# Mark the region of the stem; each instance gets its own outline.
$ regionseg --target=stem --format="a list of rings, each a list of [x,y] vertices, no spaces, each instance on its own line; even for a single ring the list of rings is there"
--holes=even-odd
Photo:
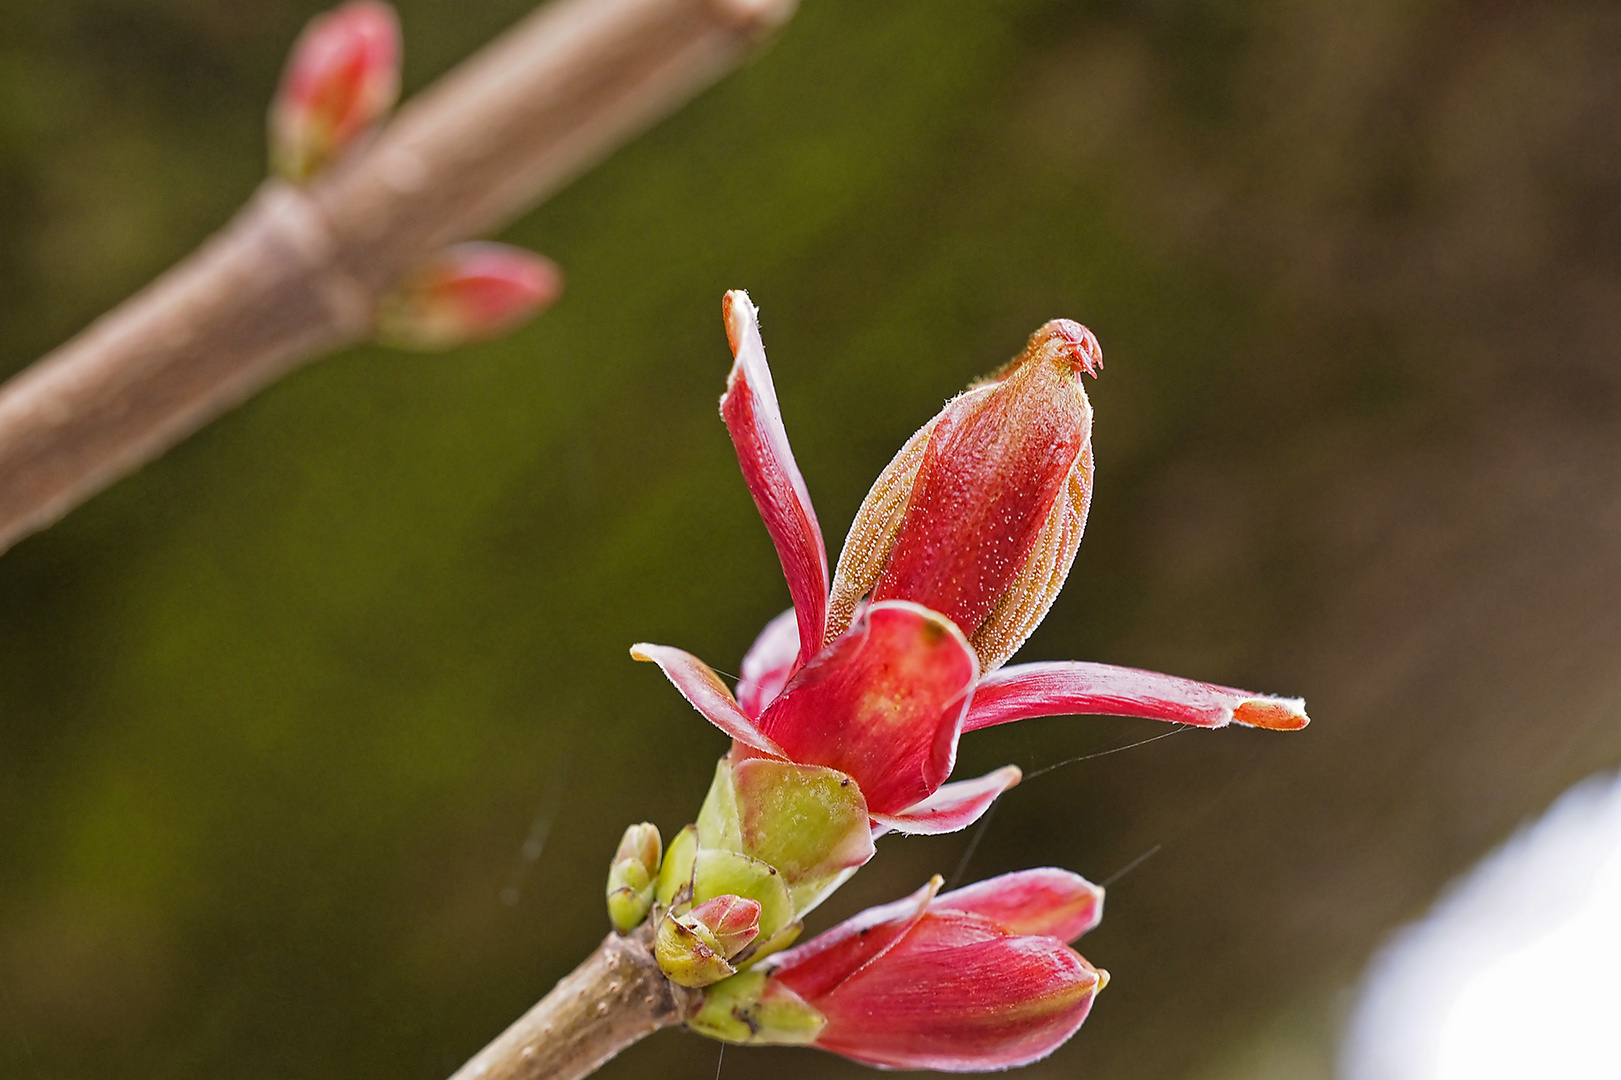
[[[796,0],[559,0],[538,10],[406,105],[372,143],[303,188],[271,180],[222,232],[138,294],[0,388],[0,552],[53,520],[281,376],[317,356],[370,336],[378,300],[427,256],[448,245],[498,228],[562,186],[720,76],[793,12]]]
[[[650,929],[646,925],[629,936],[610,934],[592,954],[545,997],[456,1072],[450,1080],[574,1080],[585,1077],[627,1047],[658,1030],[684,1022],[696,1010],[700,995],[667,981],[652,955]]]

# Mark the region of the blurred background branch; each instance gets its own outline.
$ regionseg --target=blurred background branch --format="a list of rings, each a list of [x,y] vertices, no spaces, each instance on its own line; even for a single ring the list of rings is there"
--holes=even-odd
[[[227,227],[157,281],[0,388],[0,551],[62,516],[79,503],[300,364],[372,334],[379,300],[422,260],[447,245],[500,227],[712,82],[793,12],[794,0],[566,0],[543,7],[406,106],[372,143],[306,187],[270,179]]]

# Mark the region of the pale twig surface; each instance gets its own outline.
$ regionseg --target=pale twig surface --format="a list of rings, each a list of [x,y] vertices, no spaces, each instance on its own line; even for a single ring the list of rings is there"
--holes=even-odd
[[[450,1080],[571,1080],[587,1076],[628,1046],[661,1029],[683,1023],[699,1005],[699,993],[675,985],[663,976],[649,947],[649,924],[630,936],[609,935],[591,955],[545,997],[455,1073]]]
[[[269,180],[228,226],[155,282],[0,388],[0,551],[49,524],[95,493],[299,365],[370,334],[378,299],[427,255],[448,244],[496,230],[715,80],[792,13],[796,0],[563,0],[542,8],[406,105],[373,142],[307,187]]]

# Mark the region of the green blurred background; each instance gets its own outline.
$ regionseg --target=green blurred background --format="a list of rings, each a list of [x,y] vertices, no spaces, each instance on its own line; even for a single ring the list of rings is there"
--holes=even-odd
[[[969,878],[1051,862],[1102,880],[1152,853],[1112,885],[1106,921],[1082,949],[1115,977],[1080,1036],[1027,1076],[1308,1079],[1329,1076],[1337,1025],[1368,952],[1514,825],[1583,775],[1621,760],[1621,11],[1606,3],[1193,0],[811,0],[761,57],[511,229],[505,238],[553,255],[570,278],[562,304],[511,339],[432,358],[359,348],[298,373],[0,560],[0,1076],[441,1079],[548,988],[602,935],[605,863],[624,824],[648,817],[669,832],[692,818],[724,740],[625,648],[638,639],[681,644],[729,671],[787,594],[714,409],[729,363],[718,307],[723,289],[747,286],[759,304],[788,426],[834,552],[867,485],[905,437],[969,379],[1006,359],[1041,320],[1070,315],[1097,331],[1109,366],[1094,387],[1098,482],[1090,529],[1067,590],[1022,657],[1101,659],[1307,697],[1316,723],[1302,735],[1202,731],[1054,770],[1006,796],[966,869]],[[16,371],[178,259],[227,218],[263,175],[262,115],[288,44],[318,4],[288,0],[0,0],[0,367]],[[527,10],[522,0],[401,0],[409,89],[422,86]],[[1095,718],[1034,721],[967,739],[964,776],[1012,761],[1029,770],[1161,733],[1153,724]],[[886,839],[877,860],[813,917],[812,930],[958,866],[970,840]],[[607,1077],[714,1075],[716,1044],[670,1031],[605,1069]],[[725,1076],[854,1076],[866,1070],[809,1050],[731,1050]]]

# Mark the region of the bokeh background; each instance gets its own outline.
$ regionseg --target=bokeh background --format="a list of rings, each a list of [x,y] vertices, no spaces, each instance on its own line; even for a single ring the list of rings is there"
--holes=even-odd
[[[670,833],[694,815],[724,741],[625,647],[642,638],[683,645],[729,671],[787,594],[714,409],[729,363],[718,310],[724,288],[749,287],[759,305],[789,430],[834,551],[869,482],[913,428],[1050,316],[1080,318],[1102,339],[1108,370],[1094,386],[1098,483],[1091,524],[1068,588],[1023,657],[1100,659],[1307,697],[1315,722],[1305,733],[1197,732],[1064,766],[1009,793],[966,863],[967,878],[1052,863],[1112,881],[1106,922],[1082,947],[1115,977],[1080,1036],[1026,1076],[1327,1078],[1350,987],[1392,927],[1421,913],[1444,883],[1573,783],[1621,756],[1621,10],[1599,1],[1262,0],[811,0],[762,56],[507,232],[564,265],[570,289],[553,313],[505,341],[432,358],[359,348],[298,373],[0,560],[0,1076],[441,1079],[561,977],[602,936],[605,863],[624,824],[648,817]],[[250,194],[263,172],[262,115],[289,42],[318,4],[288,0],[0,0],[0,367],[16,371],[190,250]],[[522,14],[524,0],[401,0],[409,88],[422,86]],[[1023,723],[966,740],[964,774],[1015,761],[1029,771],[1162,733],[1143,721],[1065,718]],[[877,860],[813,917],[812,930],[960,866],[971,839],[886,839]],[[602,1075],[708,1078],[716,1044],[669,1031],[628,1052]],[[857,1076],[866,1070],[808,1050],[731,1050],[725,1076]]]

